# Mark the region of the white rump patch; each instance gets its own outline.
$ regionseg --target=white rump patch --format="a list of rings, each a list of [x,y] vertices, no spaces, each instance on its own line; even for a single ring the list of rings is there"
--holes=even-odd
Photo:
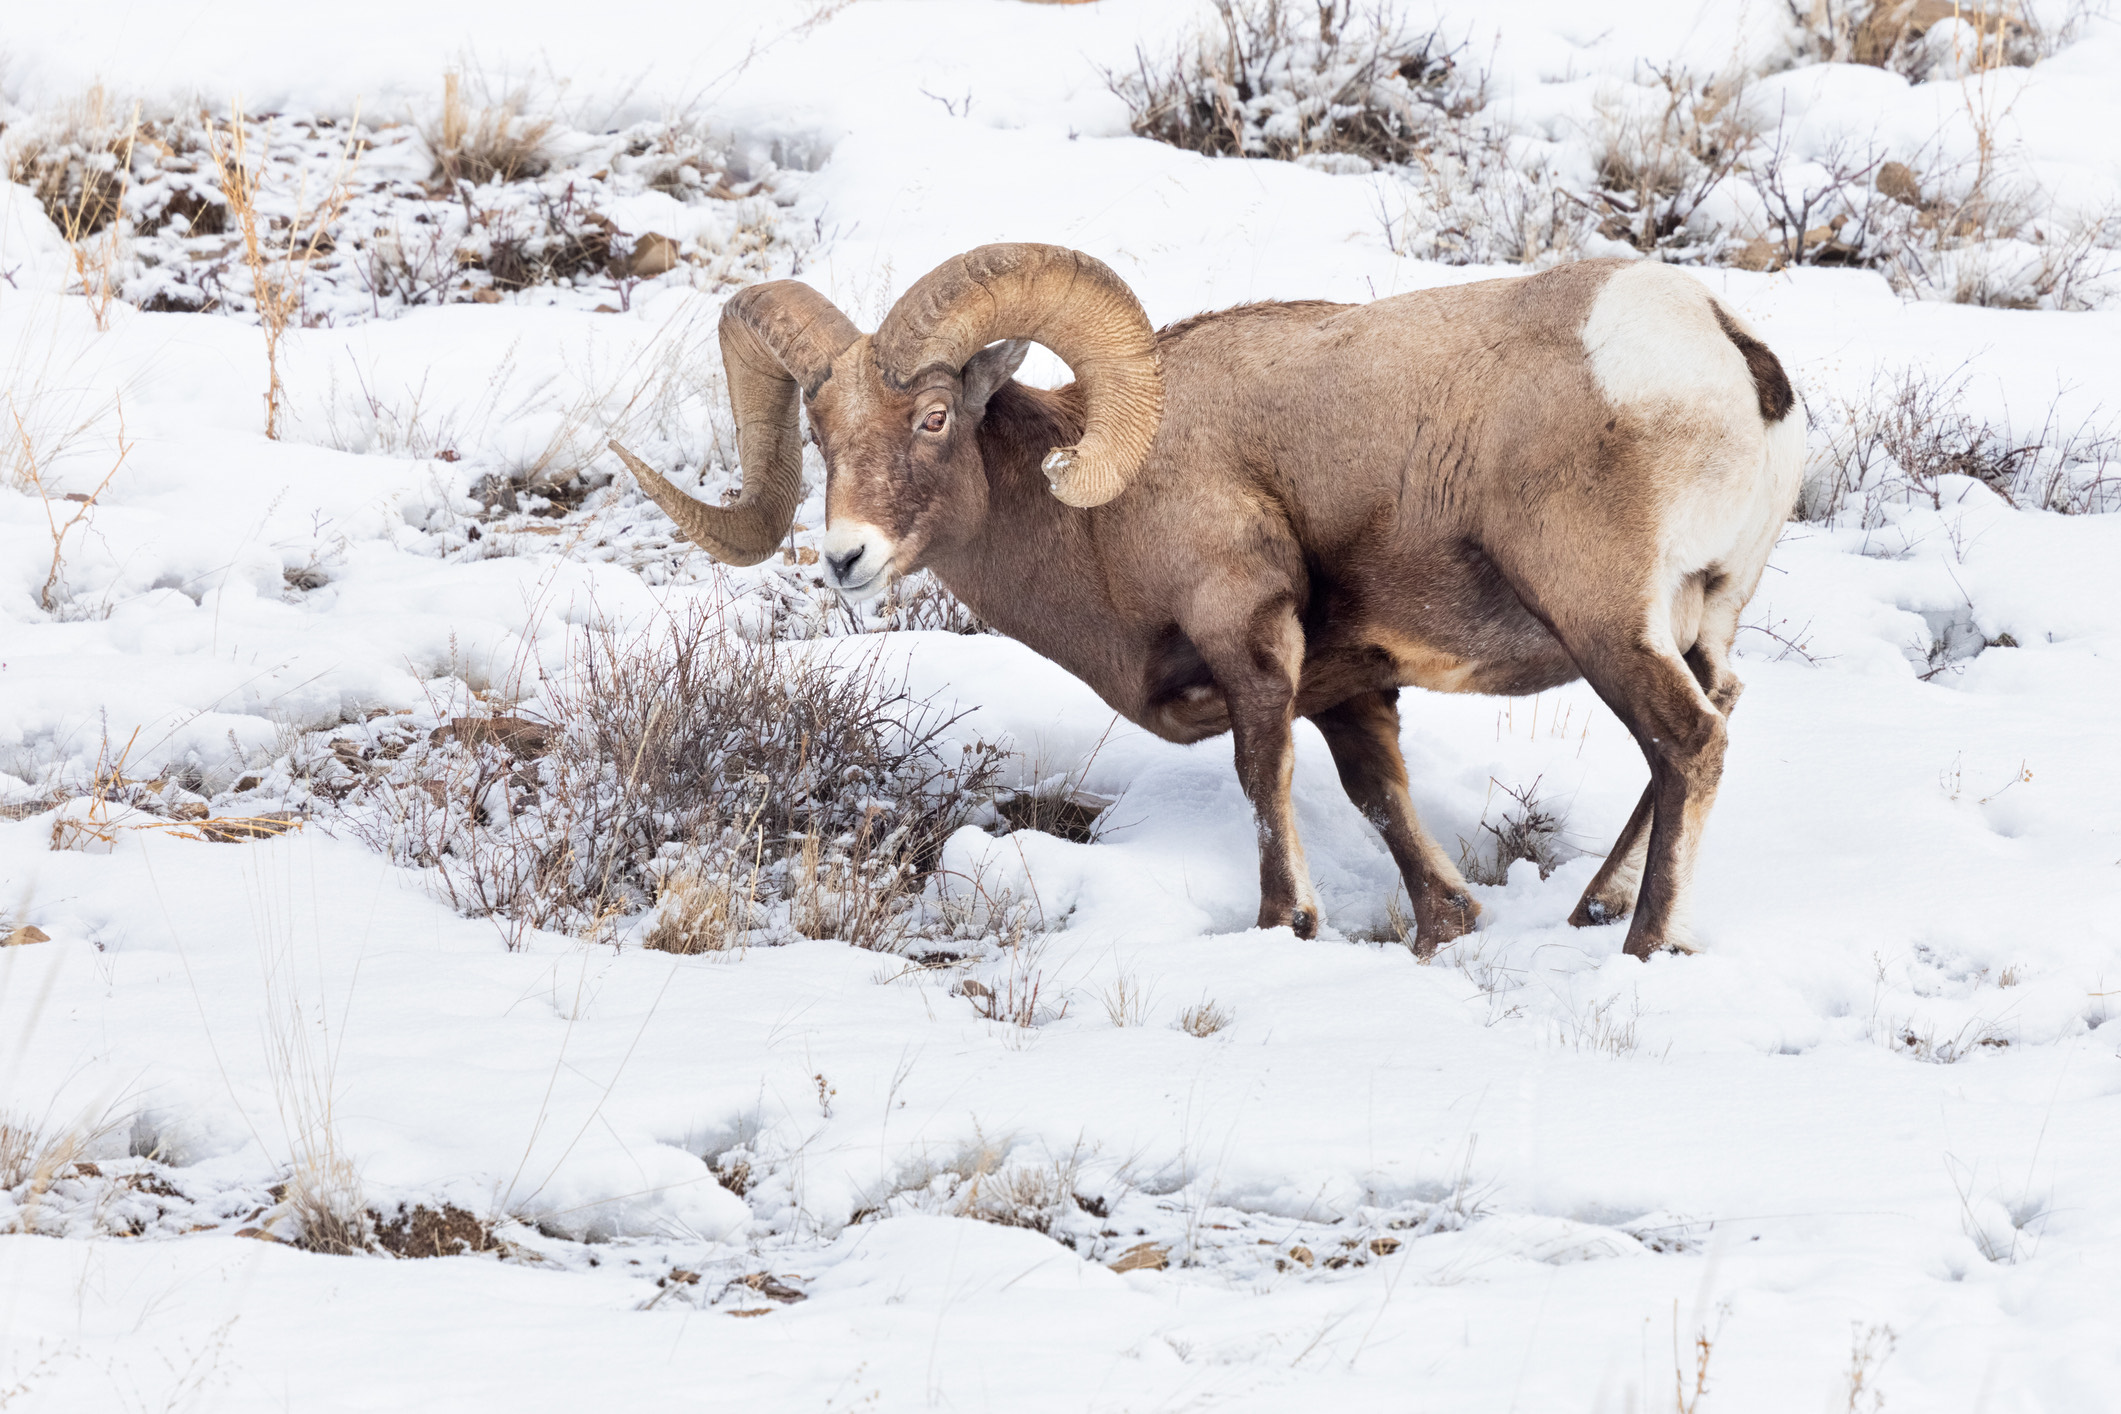
[[[1618,407],[1679,403],[1719,405],[1728,412],[1735,397],[1757,418],[1757,394],[1744,358],[1717,322],[1706,287],[1691,276],[1663,263],[1642,261],[1615,271],[1595,298],[1581,335],[1593,374],[1609,402]]]

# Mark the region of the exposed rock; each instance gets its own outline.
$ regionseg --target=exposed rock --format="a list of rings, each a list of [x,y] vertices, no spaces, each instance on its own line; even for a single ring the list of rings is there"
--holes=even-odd
[[[12,930],[4,938],[0,938],[0,947],[10,947],[50,941],[49,935],[35,925],[22,925]]]
[[[630,254],[622,262],[614,260],[614,264],[623,267],[613,272],[619,275],[645,279],[659,276],[674,268],[678,262],[678,245],[675,240],[655,232],[650,232],[638,237]]]
[[[1152,1242],[1143,1242],[1129,1249],[1116,1260],[1108,1265],[1111,1272],[1122,1273],[1139,1270],[1164,1270],[1168,1265],[1169,1247]]]
[[[1803,234],[1801,247],[1804,264],[1850,264],[1856,262],[1860,254],[1856,247],[1842,244],[1838,237],[1846,218],[1838,215],[1829,224],[1809,229]],[[1782,269],[1789,262],[1786,241],[1755,237],[1740,248],[1731,261],[1736,268],[1755,271],[1774,271]]]
[[[1874,187],[1880,194],[1910,207],[1921,208],[1924,204],[1916,175],[1906,163],[1889,160],[1881,165],[1874,179]]]
[[[806,1299],[806,1294],[779,1277],[767,1272],[758,1272],[738,1278],[742,1285],[772,1301],[784,1304],[791,1304]]]
[[[1935,25],[1959,20],[1978,27],[1985,38],[1984,49],[1993,44],[2001,51],[2007,41],[2020,41],[2029,33],[2024,20],[2008,9],[2000,14],[1984,5],[1963,0],[1879,0],[1853,32],[1850,59],[1857,63],[1880,67],[1888,66],[1901,46],[1928,33]]]
[[[546,725],[511,715],[486,718],[457,718],[436,728],[429,736],[430,745],[438,746],[453,739],[471,747],[488,742],[501,746],[519,759],[534,759],[547,753],[551,744],[551,729]]]

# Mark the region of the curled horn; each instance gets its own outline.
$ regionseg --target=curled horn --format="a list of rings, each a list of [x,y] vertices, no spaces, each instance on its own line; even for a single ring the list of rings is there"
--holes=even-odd
[[[813,396],[831,374],[832,360],[859,336],[851,321],[819,292],[797,281],[777,281],[747,287],[729,300],[720,319],[719,336],[729,394],[736,423],[743,487],[739,500],[728,506],[712,506],[685,493],[618,443],[610,444],[650,497],[675,521],[684,534],[718,560],[739,566],[755,564],[769,556],[788,533],[802,496],[799,398]]]
[[[1075,250],[1037,243],[988,244],[947,261],[916,282],[888,313],[874,339],[885,376],[902,389],[932,368],[957,373],[977,350],[1000,339],[1028,339],[1044,345],[1066,362],[1077,377],[1087,405],[1084,431],[1077,445],[1052,449],[1041,465],[1060,501],[1079,507],[1102,505],[1120,494],[1146,457],[1160,422],[1163,389],[1153,331],[1139,303],[1122,279],[1104,263]]]

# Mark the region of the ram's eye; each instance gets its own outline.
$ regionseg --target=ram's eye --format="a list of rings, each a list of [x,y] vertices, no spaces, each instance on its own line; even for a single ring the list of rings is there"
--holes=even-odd
[[[920,425],[923,431],[931,433],[938,433],[943,430],[946,420],[946,412],[941,409],[935,409],[928,414]]]

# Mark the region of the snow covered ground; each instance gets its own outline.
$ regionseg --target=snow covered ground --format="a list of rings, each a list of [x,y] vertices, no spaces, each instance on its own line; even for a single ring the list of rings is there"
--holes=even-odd
[[[0,1408],[577,1410],[643,1403],[780,1409],[2121,1410],[2121,744],[2121,516],[2059,513],[1952,472],[1911,496],[1884,474],[1831,518],[1791,522],[1738,640],[1746,693],[1699,875],[1700,955],[1624,958],[1622,932],[1562,922],[1641,789],[1640,753],[1582,684],[1525,701],[1404,694],[1404,743],[1418,808],[1445,844],[1484,849],[1523,791],[1559,819],[1551,874],[1523,859],[1483,886],[1484,927],[1423,965],[1389,936],[1395,872],[1309,727],[1298,728],[1297,809],[1329,927],[1315,942],[1257,930],[1254,835],[1225,739],[1178,749],[1126,726],[1064,672],[1002,637],[929,631],[850,639],[796,564],[725,573],[688,548],[599,449],[606,434],[726,476],[714,320],[732,280],[799,271],[867,327],[936,260],[997,238],[1073,244],[1115,265],[1159,322],[1248,299],[1371,296],[1523,270],[1414,259],[1391,175],[1198,155],[1136,137],[1101,72],[1189,32],[1190,5],[863,0],[839,10],[650,4],[611,19],[513,6],[373,7],[355,32],[258,4],[150,10],[93,0],[11,19],[10,121],[56,110],[96,80],[147,103],[238,94],[293,144],[307,115],[420,118],[467,52],[495,73],[539,70],[628,241],[652,229],[689,243],[675,271],[407,309],[340,290],[333,320],[283,337],[284,435],[264,437],[264,340],[242,312],[153,312],[83,297],[68,245],[20,186],[0,214],[0,377],[9,413],[0,505],[0,936],[0,1006]],[[878,651],[915,694],[960,712],[949,739],[1007,746],[1013,782],[1055,777],[1117,801],[1095,842],[967,828],[943,862],[1011,904],[890,954],[772,924],[745,948],[682,957],[642,947],[648,915],[603,920],[589,939],[464,915],[304,783],[423,759],[429,732],[467,711],[550,706],[591,630],[636,634],[705,604],[805,655]],[[1875,268],[1697,271],[1764,333],[1805,390],[1821,468],[1908,369],[1947,393],[1929,409],[2093,447],[2121,407],[2121,309],[1983,308],[1900,292]],[[2096,17],[2040,65],[1915,84],[1878,67],[1808,63],[1757,80],[1801,140],[1970,144],[1968,84],[1999,106],[2003,148],[2063,212],[2099,212],[2121,193],[2120,28]],[[1478,43],[1520,136],[1577,163],[1600,96],[1652,64],[1759,65],[1790,40],[1781,7],[1529,3],[1439,10]],[[750,205],[655,186],[595,136],[683,109],[714,125]],[[317,1191],[404,1252],[439,1214],[484,1251],[416,1262],[295,1246]],[[2113,469],[2046,453],[2024,464],[2107,506]],[[308,814],[214,843],[196,819]],[[378,182],[412,173],[405,141],[381,136]],[[821,483],[798,516],[800,549],[823,531]],[[984,1014],[1036,988],[1030,1027]]]

